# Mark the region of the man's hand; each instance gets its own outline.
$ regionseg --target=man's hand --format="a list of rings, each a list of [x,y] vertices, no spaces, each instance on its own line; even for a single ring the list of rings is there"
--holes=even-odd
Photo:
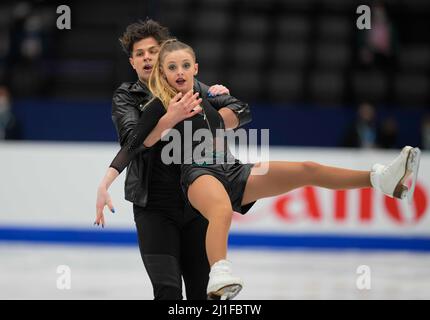
[[[208,89],[208,96],[211,97],[211,96],[213,97],[219,95],[230,95],[229,89],[222,85],[217,84],[212,86]]]

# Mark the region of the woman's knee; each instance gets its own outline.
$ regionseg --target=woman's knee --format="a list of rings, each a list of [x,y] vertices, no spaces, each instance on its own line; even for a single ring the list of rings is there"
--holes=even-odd
[[[232,214],[232,208],[230,199],[223,185],[215,178],[211,176],[203,176],[198,178],[189,186],[188,193],[188,198],[193,206],[195,208],[205,215],[208,221],[213,212],[218,214],[216,216]]]
[[[207,214],[209,222],[214,222],[226,224],[230,224],[232,219],[233,210],[230,203],[224,203],[220,202],[222,203],[214,203],[214,205],[207,209]]]

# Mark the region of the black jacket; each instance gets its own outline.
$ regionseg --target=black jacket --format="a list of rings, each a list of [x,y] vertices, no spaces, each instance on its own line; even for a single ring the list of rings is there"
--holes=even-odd
[[[147,87],[139,81],[133,83],[127,82],[122,84],[114,93],[112,103],[112,119],[116,129],[119,141],[122,146],[128,143],[132,138],[130,134],[138,121],[142,109],[152,96]],[[154,150],[150,148],[146,148],[142,145],[140,151],[130,163],[127,168],[125,183],[125,199],[144,208],[147,203],[152,161],[154,154]],[[249,123],[252,120],[249,106],[248,105],[229,95],[221,95],[207,99],[210,101],[214,99],[217,105],[222,105],[234,111],[239,120],[239,126]],[[200,93],[200,96],[207,96],[209,87],[196,80],[194,90]]]

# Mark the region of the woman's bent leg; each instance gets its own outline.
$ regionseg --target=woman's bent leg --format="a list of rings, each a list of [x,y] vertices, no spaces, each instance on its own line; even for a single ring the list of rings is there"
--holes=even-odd
[[[213,177],[208,175],[204,175],[197,178],[188,188],[188,198],[193,207],[196,209],[209,221],[206,236],[206,249],[209,262],[211,266],[216,262],[220,260],[226,259],[227,253],[227,249],[228,233],[230,228],[233,212],[229,197],[224,187],[220,181]]]
[[[232,275],[232,271],[231,262],[226,260],[227,254],[227,250],[228,234],[231,222],[233,212],[229,196],[222,183],[212,176],[204,175],[199,177],[189,186],[188,193],[188,198],[193,207],[197,209],[208,221],[208,227],[206,237],[206,250],[211,269],[209,276],[209,281],[207,289],[208,297],[212,299],[224,298],[225,299],[231,299],[239,293],[243,286],[241,279]]]

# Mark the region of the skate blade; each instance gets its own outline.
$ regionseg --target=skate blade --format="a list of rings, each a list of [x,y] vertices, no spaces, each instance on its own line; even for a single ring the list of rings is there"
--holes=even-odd
[[[392,195],[387,195],[394,198],[400,199],[402,200],[406,198],[408,193],[408,189],[405,185],[405,183],[406,179],[410,176],[412,172],[410,169],[410,161],[412,157],[412,154],[413,148],[409,146],[407,146],[402,149],[402,153],[407,152],[407,156],[404,168],[404,172],[401,178],[397,184],[394,190]]]
[[[409,194],[411,189],[410,189],[405,185],[405,181],[407,180],[410,175],[414,173],[414,168],[417,151],[416,150],[416,149],[420,150],[417,148],[413,148],[409,146],[403,148],[402,152],[404,152],[407,148],[407,157],[404,170],[404,173],[402,177],[399,181],[395,189],[394,188],[393,196],[391,197],[397,198],[402,200],[406,198],[409,200],[408,195]]]
[[[414,191],[415,191],[416,182],[417,180],[420,162],[421,152],[419,148],[413,148],[410,152],[410,156],[408,160],[407,166],[407,170],[412,173],[412,182],[408,192],[406,196],[409,204],[412,204]]]
[[[233,284],[235,285],[229,285],[222,288],[217,291],[208,293],[208,300],[231,300],[235,297],[236,297],[238,293],[242,290],[242,285],[238,284]]]

